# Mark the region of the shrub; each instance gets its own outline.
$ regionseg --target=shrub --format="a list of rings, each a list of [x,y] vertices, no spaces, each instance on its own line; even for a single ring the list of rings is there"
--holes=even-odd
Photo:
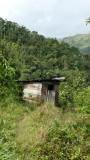
[[[90,113],[90,86],[85,88],[84,89],[76,94],[74,98],[75,108],[76,110],[81,112]]]
[[[48,133],[46,142],[38,149],[39,154],[38,152],[39,158],[37,159],[44,160],[59,160],[57,159],[64,160],[89,160],[90,156],[89,155],[90,149],[89,142],[86,142],[86,137],[89,135],[87,134],[90,130],[90,125],[89,127],[85,121],[84,123],[82,119],[81,122],[76,122],[69,124],[67,122],[66,126],[63,122],[63,124],[56,120],[54,122],[49,129],[49,133]]]
[[[70,76],[67,78],[66,82],[62,82],[59,87],[59,98],[58,102],[59,100],[59,105],[64,108],[69,107],[75,107],[74,104],[75,106],[74,101],[74,99],[78,92],[82,91],[86,84],[85,83],[85,78],[83,74],[84,73],[79,72],[81,71],[76,70],[74,71],[72,71]]]
[[[11,96],[12,93],[18,92],[18,87],[16,86],[18,86],[15,80],[15,72],[14,68],[11,67],[8,61],[4,58],[2,54],[0,54],[0,97],[2,98],[6,98],[10,96]]]

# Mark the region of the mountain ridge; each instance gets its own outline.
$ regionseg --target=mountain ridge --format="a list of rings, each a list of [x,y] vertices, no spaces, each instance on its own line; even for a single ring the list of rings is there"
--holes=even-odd
[[[80,49],[80,51],[86,54],[90,54],[90,33],[86,34],[77,34],[73,36],[67,37],[66,37],[59,41],[63,41],[67,43],[71,46],[74,46]]]

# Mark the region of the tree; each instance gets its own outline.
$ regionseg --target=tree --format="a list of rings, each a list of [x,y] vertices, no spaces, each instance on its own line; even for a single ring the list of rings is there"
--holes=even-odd
[[[5,97],[9,95],[12,91],[14,87],[15,83],[14,82],[15,72],[14,68],[12,68],[9,64],[9,62],[5,59],[1,53],[0,54],[0,96],[4,97],[5,95]]]
[[[90,16],[86,21],[86,25],[90,23]]]

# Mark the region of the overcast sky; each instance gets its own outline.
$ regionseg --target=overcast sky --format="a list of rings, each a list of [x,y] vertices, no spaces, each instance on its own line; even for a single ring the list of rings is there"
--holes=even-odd
[[[52,37],[61,38],[74,35],[76,34],[89,33],[90,33],[90,25],[87,25],[86,27],[85,20],[86,19],[90,17],[90,0],[0,0],[0,17],[4,18],[5,19],[13,21],[18,23],[18,24],[26,26],[30,31],[36,31],[40,34],[42,34],[47,37]]]

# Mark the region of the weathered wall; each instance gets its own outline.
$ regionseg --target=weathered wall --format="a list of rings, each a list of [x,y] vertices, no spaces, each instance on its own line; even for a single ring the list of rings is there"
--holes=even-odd
[[[56,105],[57,100],[58,96],[57,98],[58,88],[58,84],[48,83],[44,83],[46,84],[42,84],[42,95],[41,96],[42,102],[46,102],[51,103],[54,105]],[[53,90],[48,90],[48,85],[53,85]]]
[[[24,84],[23,95],[23,99],[29,102],[36,102],[40,103],[41,101],[41,92],[42,84],[40,83],[34,83],[32,84]]]
[[[57,95],[58,91],[58,84],[55,84],[51,82],[45,82],[43,83],[38,83],[24,84],[23,95],[23,100],[27,101],[28,102],[41,103],[45,102],[52,103],[54,105],[56,105],[57,100],[58,96],[57,98],[58,94]]]

